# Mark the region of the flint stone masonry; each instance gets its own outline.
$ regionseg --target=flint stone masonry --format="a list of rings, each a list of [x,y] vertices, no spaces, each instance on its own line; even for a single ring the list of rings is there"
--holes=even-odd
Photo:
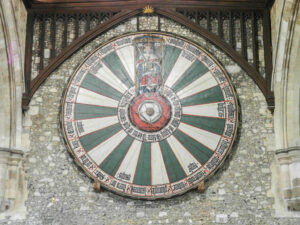
[[[229,75],[236,90],[240,102],[240,122],[237,139],[229,156],[217,172],[205,185],[206,189],[204,193],[200,194],[193,190],[183,195],[169,199],[150,202],[125,198],[105,190],[99,193],[93,192],[93,183],[86,175],[74,162],[67,150],[62,138],[59,121],[60,115],[61,99],[66,83],[79,64],[90,52],[109,39],[125,33],[136,32],[135,17],[98,37],[75,53],[67,60],[46,80],[33,97],[29,107],[38,107],[31,115],[32,125],[30,131],[31,144],[28,159],[26,163],[26,176],[29,192],[27,203],[27,219],[11,222],[7,219],[0,222],[4,224],[26,225],[49,224],[107,224],[213,224],[219,221],[229,224],[300,224],[300,219],[273,218],[273,207],[274,201],[270,190],[271,180],[269,169],[274,157],[272,144],[274,140],[274,131],[272,126],[266,126],[266,124],[273,124],[271,113],[267,110],[267,104],[263,95],[255,84],[235,62],[216,47],[198,35],[185,28],[167,19],[162,19],[161,30],[185,37],[197,43],[216,57],[225,68],[236,68],[230,71]],[[58,90],[55,92],[49,91],[54,87]],[[52,139],[58,135],[59,139]],[[55,164],[51,168],[50,164]]]
[[[226,214],[218,214],[216,217],[216,223],[223,223],[224,224],[228,222],[228,215]]]

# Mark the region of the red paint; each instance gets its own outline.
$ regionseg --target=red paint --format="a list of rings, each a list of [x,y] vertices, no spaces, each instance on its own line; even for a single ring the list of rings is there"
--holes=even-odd
[[[133,99],[132,103],[129,109],[129,113],[131,122],[137,127],[142,130],[147,131],[153,132],[161,130],[167,123],[169,121],[171,113],[171,109],[170,104],[165,98],[156,93],[150,92],[152,93],[145,93],[136,97],[137,98]],[[145,101],[148,101],[146,100],[151,100],[156,102],[157,103],[161,106],[162,112],[161,118],[157,121],[151,124],[144,121],[141,118],[138,111],[139,106]]]

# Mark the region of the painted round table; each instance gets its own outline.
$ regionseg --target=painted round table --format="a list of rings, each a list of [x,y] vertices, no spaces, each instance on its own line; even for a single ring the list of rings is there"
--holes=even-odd
[[[204,50],[191,42],[181,38],[162,33],[147,33],[143,32],[126,35],[110,41],[92,52],[81,64],[70,79],[64,95],[62,108],[62,128],[68,148],[78,163],[90,177],[100,182],[102,186],[119,194],[136,198],[150,199],[165,198],[184,193],[212,175],[224,160],[232,145],[235,137],[238,121],[236,96],[226,72],[216,60]]]

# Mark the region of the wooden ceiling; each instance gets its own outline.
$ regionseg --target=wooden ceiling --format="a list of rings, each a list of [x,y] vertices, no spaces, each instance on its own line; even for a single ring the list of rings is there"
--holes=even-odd
[[[131,9],[140,8],[148,4],[154,7],[165,8],[208,8],[212,9],[214,8],[247,9],[263,9],[270,8],[275,0],[86,0],[88,1],[80,0],[23,0],[25,5],[28,10],[43,10],[47,9],[54,10],[82,10],[90,10],[109,9],[114,10],[127,9]]]

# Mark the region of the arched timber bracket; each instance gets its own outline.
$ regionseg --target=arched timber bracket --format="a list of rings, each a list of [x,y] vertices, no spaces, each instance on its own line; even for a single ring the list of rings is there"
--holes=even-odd
[[[120,23],[125,20],[135,16],[142,12],[141,8],[134,10],[124,10],[117,14],[109,20],[97,26],[92,30],[89,31],[85,34],[77,39],[73,42],[63,51],[55,58],[39,73],[37,77],[30,81],[30,87],[27,93],[23,94],[22,102],[23,110],[28,109],[28,105],[32,97],[39,87],[55,69],[56,69],[67,59],[74,53],[90,41],[96,37],[100,34],[110,29],[114,26]]]
[[[274,107],[274,95],[269,89],[267,83],[254,67],[247,62],[239,53],[223,40],[219,37],[213,33],[195,23],[188,19],[183,15],[172,10],[166,10],[156,9],[156,13],[160,15],[168,18],[178,23],[187,27],[207,39],[229,55],[249,76],[253,79],[260,89],[264,95],[267,101],[269,109],[272,111]]]
[[[189,20],[182,14],[178,13],[174,10],[160,9],[156,9],[155,13],[159,15],[170,19],[188,28],[204,37],[217,46],[222,50],[228,54],[256,83],[264,95],[267,100],[268,105],[271,110],[274,108],[274,94],[270,91],[267,83],[254,67],[247,62],[237,51],[218,36],[197,24]],[[125,20],[138,15],[138,14],[142,13],[142,9],[136,9],[134,10],[124,10],[117,14],[109,20],[97,26],[92,30],[91,30],[81,37],[77,39],[72,43],[62,52],[54,59],[50,62],[48,66],[41,71],[36,78],[30,81],[30,89],[27,93],[23,95],[23,109],[27,108],[30,100],[39,87],[55,69],[59,67],[62,63],[74,53],[90,41],[96,37],[100,34],[110,29],[114,26],[124,21]]]

